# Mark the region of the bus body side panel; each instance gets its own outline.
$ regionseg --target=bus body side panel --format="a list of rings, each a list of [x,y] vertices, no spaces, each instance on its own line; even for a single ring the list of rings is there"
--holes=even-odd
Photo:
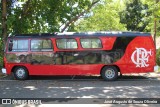
[[[5,67],[7,72],[5,73],[8,75],[12,74],[11,73],[11,71],[15,64],[11,64],[5,63]]]
[[[131,41],[127,47],[124,55],[120,60],[115,63],[120,69],[122,74],[129,73],[141,73],[152,72],[154,71],[155,61],[155,49],[152,37],[146,37],[141,36],[137,37],[133,40]]]
[[[113,37],[100,37],[102,42],[103,50],[111,50],[112,49],[114,44],[117,37],[115,36]]]
[[[10,74],[12,70],[13,72],[13,67],[18,66],[23,66],[27,68],[29,72],[29,75],[95,75],[100,74],[100,69],[105,65],[101,63],[101,60],[100,53],[95,53],[96,51],[93,52],[89,51],[88,52],[84,51],[79,51],[74,52],[70,51],[71,52],[59,52],[55,53],[51,52],[31,52],[33,53],[19,52],[18,54],[14,53],[9,53],[6,55],[9,62],[6,63],[7,73],[8,74]],[[72,56],[74,55],[73,54],[76,54],[81,55],[77,57]],[[62,61],[62,57],[63,55],[63,59],[69,59],[67,60]],[[55,54],[57,55],[59,56],[55,56]],[[82,55],[84,55],[84,56],[80,56]],[[23,58],[24,56],[26,58]],[[82,61],[85,60],[84,62]],[[21,57],[22,55],[23,57]],[[24,59],[26,60],[23,60]]]
[[[11,63],[6,66],[7,70],[7,73],[8,75],[11,74],[11,71],[13,67],[18,66],[23,66],[27,68],[29,72],[29,75],[47,75],[45,76],[49,75],[47,76],[52,75],[99,75],[100,73],[101,68],[105,65],[103,64],[93,64],[77,65],[33,65],[35,66],[28,64],[23,64]]]
[[[30,65],[28,63],[24,62],[25,61],[23,60],[28,58],[29,54],[28,52],[6,52],[5,55],[5,59],[6,59],[5,63],[5,67],[7,71],[7,74],[11,74],[13,67],[18,66],[23,66]],[[26,57],[27,55],[27,58]]]

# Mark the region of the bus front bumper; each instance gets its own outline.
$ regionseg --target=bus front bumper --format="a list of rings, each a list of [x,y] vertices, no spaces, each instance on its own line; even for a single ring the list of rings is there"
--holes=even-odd
[[[7,70],[4,68],[2,68],[2,72],[3,74],[7,74]]]

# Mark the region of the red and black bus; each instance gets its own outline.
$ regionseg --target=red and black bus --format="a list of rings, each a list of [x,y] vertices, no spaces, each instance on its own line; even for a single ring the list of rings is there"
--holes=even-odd
[[[116,80],[118,76],[118,72],[121,74],[140,73],[153,72],[155,64],[155,48],[154,43],[152,37],[150,33],[130,32],[99,32],[77,33],[71,33],[66,33],[41,34],[26,34],[16,35],[8,37],[8,38],[5,50],[4,61],[4,67],[2,70],[2,72],[8,75],[13,74],[16,79],[22,80],[27,79],[29,75],[49,75],[47,76],[56,75],[101,75],[104,80]]]

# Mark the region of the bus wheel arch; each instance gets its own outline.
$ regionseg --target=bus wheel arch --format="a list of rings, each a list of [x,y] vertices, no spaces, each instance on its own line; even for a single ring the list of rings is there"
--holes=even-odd
[[[23,66],[15,66],[12,68],[12,72],[11,72],[13,77],[15,78],[13,79],[21,80],[25,80],[29,77],[29,73],[27,67]]]
[[[104,66],[103,66],[100,72],[100,74],[104,80],[109,81],[113,81],[117,79],[118,77],[118,73],[120,73],[121,75],[119,67],[115,65],[106,65]]]

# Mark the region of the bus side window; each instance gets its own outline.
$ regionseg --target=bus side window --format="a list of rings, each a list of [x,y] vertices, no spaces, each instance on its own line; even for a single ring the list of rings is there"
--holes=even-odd
[[[102,48],[102,44],[100,39],[98,38],[82,38],[80,39],[82,48],[91,48],[95,49],[98,48]]]
[[[17,39],[19,40],[14,39],[12,40],[10,40],[8,46],[8,51],[11,52],[21,52],[28,51],[28,40],[22,39]]]
[[[31,51],[53,51],[52,41],[49,39],[35,39],[31,40]]]
[[[74,39],[70,38],[64,39],[65,38],[60,38],[56,40],[57,47],[60,49],[77,49],[78,48],[77,41]]]

